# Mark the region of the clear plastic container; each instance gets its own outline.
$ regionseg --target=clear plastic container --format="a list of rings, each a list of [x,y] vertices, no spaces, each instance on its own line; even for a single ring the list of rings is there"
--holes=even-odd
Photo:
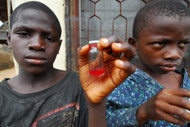
[[[96,77],[103,76],[105,71],[104,70],[104,63],[103,52],[99,50],[98,51],[97,44],[99,41],[100,40],[91,40],[93,41],[89,41],[90,48],[89,55],[89,72],[91,75]]]

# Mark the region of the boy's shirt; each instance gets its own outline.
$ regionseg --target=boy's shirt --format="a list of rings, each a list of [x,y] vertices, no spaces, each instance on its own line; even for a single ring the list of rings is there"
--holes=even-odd
[[[0,126],[3,127],[87,127],[88,121],[88,115],[87,106],[84,94],[82,89],[80,85],[78,74],[73,72],[68,72],[65,77],[53,86],[49,88],[42,91],[30,94],[21,94],[14,91],[9,87],[6,80],[3,80],[0,84]]]
[[[146,73],[141,70],[137,68],[135,72],[131,75],[118,87],[107,97],[107,122],[109,127],[131,127],[138,126],[138,124],[136,120],[136,113],[138,106],[139,106],[153,96],[157,94],[160,90],[164,88],[163,86],[159,84],[159,83]],[[182,126],[178,125],[176,125],[163,121],[153,121],[151,120],[144,124],[144,127],[186,127],[187,125]],[[181,85],[181,88],[190,89],[190,80],[186,71],[184,69],[180,71],[184,77],[183,76],[183,81]]]

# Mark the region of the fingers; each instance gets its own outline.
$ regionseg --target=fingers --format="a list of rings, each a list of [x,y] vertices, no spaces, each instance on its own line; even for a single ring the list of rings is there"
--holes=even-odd
[[[125,42],[114,36],[112,36],[105,38],[101,38],[99,43],[98,46],[99,49],[102,50],[106,51],[106,49],[109,49],[113,43],[119,43],[124,44]]]
[[[86,46],[81,47],[78,49],[79,59],[79,67],[81,67],[87,64],[88,64],[88,55],[90,48],[90,46],[88,45],[84,45]]]
[[[165,94],[177,95],[175,96],[186,97],[190,97],[190,91],[186,89],[180,89],[182,88],[178,89],[168,89],[168,92]]]
[[[117,70],[113,70],[113,67],[112,70],[109,72],[111,72],[111,76],[113,83],[117,86],[121,83],[131,74],[135,72],[136,67],[129,62],[135,55],[135,52],[133,48],[127,43],[113,36],[107,38],[103,38],[99,40],[101,41],[98,43],[98,48],[107,53],[104,53],[104,61],[107,63],[108,60],[110,63],[110,60],[114,61],[116,69]]]
[[[146,108],[146,112],[152,117],[149,119],[158,120],[164,120],[172,123],[181,125],[185,124],[185,121],[190,121],[190,115],[186,110],[186,109],[190,109],[190,101],[188,101],[185,97],[185,96],[189,96],[189,91],[184,89],[162,89],[157,95],[153,97],[148,101],[146,102],[146,106],[144,107],[153,107],[152,109],[150,108]]]
[[[190,110],[190,101],[185,98],[189,98],[190,96],[190,92],[189,90],[178,88],[180,89],[162,89],[157,95],[157,100],[162,100],[172,105],[174,105]]]
[[[185,124],[185,121],[190,121],[190,114],[185,111],[185,109],[178,107],[174,105],[171,105],[166,103],[164,104],[163,104],[159,106],[160,110],[158,111],[161,111],[157,113],[159,114],[161,120],[166,120],[164,121],[170,122],[176,124],[182,125]]]
[[[186,97],[188,97],[190,93],[190,91],[185,89],[163,89],[159,94],[157,98],[160,100],[164,101],[173,106],[177,106],[176,107],[176,108],[174,107],[174,109],[170,108],[164,108],[166,109],[171,113],[176,115],[186,120],[189,120],[190,122],[190,114],[187,113],[185,109],[190,110],[190,101],[185,98]]]
[[[121,79],[122,80],[126,79],[129,75],[135,72],[136,67],[129,62],[128,61],[116,60],[115,63],[116,67],[120,69],[120,71],[119,75]]]
[[[99,49],[109,53],[111,48],[116,52],[120,52],[123,50],[119,50],[123,48],[124,49],[123,47],[127,47],[125,46],[125,42],[121,40],[120,40],[117,38],[112,36],[112,37],[105,38],[101,38],[97,46],[98,46]],[[111,38],[113,39],[110,39]]]
[[[132,47],[132,46],[128,44],[128,43],[121,40],[113,36],[106,38],[104,38],[100,39],[100,43],[99,41],[98,46],[99,50],[106,52],[109,54],[110,54],[115,57],[118,58],[122,57],[123,61],[124,60],[130,61],[135,55],[135,51]],[[121,56],[121,53],[123,53],[123,56]]]
[[[107,89],[107,94],[108,94],[115,88],[121,84],[127,77],[133,73],[134,73],[135,69],[136,69],[135,66],[130,63],[131,62],[119,60],[115,60],[114,66],[112,67],[111,66],[108,68],[112,68],[109,70],[110,80],[108,81],[110,81],[106,89]],[[109,66],[108,64],[107,66]]]
[[[190,101],[183,97],[175,96],[169,96],[164,99],[162,100],[167,100],[167,101],[169,104],[177,106],[183,108],[181,109],[186,109],[190,110]]]
[[[103,51],[104,63],[104,70],[105,72],[103,76],[99,77],[95,77],[91,76],[89,72],[88,55],[90,49],[89,45],[84,46],[79,49],[79,70],[81,83],[84,90],[92,102],[96,103],[100,102],[102,98],[104,98],[116,87],[122,83],[124,79],[126,79],[129,75],[135,71],[135,67],[127,60],[131,60],[134,55],[134,54],[131,47],[128,46],[130,45],[126,43],[112,36],[113,37],[99,39],[101,40],[100,41],[97,46],[98,46],[99,50]],[[121,57],[122,52],[123,56]]]
[[[162,117],[160,119],[165,121],[171,123],[179,125],[184,125],[186,123],[185,120],[183,120],[174,116],[171,115],[164,112],[159,113],[162,114],[160,116]]]

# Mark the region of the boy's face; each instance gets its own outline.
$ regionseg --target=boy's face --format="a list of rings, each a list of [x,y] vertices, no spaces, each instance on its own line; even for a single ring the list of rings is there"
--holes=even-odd
[[[14,56],[20,67],[20,69],[30,73],[37,74],[41,73],[47,70],[48,69],[53,67],[53,63],[59,50],[59,49],[61,42],[59,39],[59,36],[54,26],[54,23],[52,19],[45,13],[41,11],[32,9],[28,9],[22,12],[21,11],[21,15],[18,19],[13,25],[8,37],[9,41],[10,45],[11,44]]]
[[[190,18],[181,18],[181,19],[174,17],[166,17],[161,16],[163,17],[153,17],[142,30],[139,31],[139,37],[136,43],[137,54],[138,54],[140,61],[140,66],[144,71],[152,73],[165,73],[176,70],[176,68],[180,65],[188,44],[190,40]]]

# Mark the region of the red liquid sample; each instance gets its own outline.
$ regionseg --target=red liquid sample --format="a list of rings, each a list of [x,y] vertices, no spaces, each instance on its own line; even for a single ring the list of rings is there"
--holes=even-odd
[[[97,77],[104,74],[104,69],[103,68],[99,68],[95,70],[91,70],[89,71],[91,75]]]
[[[97,44],[96,43],[92,43],[91,45],[90,43],[90,48],[95,47],[97,47]]]

